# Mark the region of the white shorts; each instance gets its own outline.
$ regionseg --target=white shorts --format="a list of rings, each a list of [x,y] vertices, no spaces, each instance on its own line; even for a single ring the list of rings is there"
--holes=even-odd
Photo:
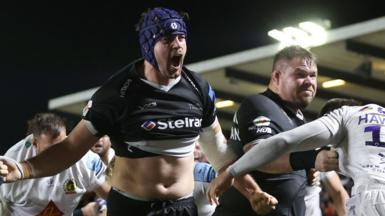
[[[385,216],[385,185],[369,185],[367,186],[360,186],[354,195],[348,200],[347,207],[347,216]]]
[[[307,186],[306,191],[306,195],[304,199],[306,208],[305,212],[305,216],[322,216],[320,205],[320,193],[321,189],[320,186]]]

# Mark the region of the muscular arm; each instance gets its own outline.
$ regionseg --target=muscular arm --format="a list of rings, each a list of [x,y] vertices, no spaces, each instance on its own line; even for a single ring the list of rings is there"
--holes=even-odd
[[[262,140],[243,156],[235,163],[229,167],[229,171],[234,177],[256,169],[273,161],[278,157],[280,157],[286,152],[310,150],[325,145],[325,143],[331,143],[331,133],[325,125],[319,121],[314,121],[289,131],[284,132],[264,140]]]
[[[23,168],[26,173],[27,171],[26,165],[31,167],[31,178],[50,176],[54,175],[64,170],[72,165],[78,161],[93,145],[98,139],[97,137],[93,136],[89,129],[85,126],[84,119],[78,123],[78,124],[72,131],[65,140],[51,147],[43,152],[37,156],[29,159],[27,164],[24,162]]]

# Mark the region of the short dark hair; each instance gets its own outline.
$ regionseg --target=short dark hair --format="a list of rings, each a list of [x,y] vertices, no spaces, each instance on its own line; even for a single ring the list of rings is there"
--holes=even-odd
[[[53,138],[54,138],[58,137],[60,133],[63,128],[65,129],[66,128],[65,124],[65,120],[61,117],[53,113],[37,113],[33,118],[29,120],[27,124],[28,124],[27,134],[31,134],[31,133],[35,136],[40,136],[41,134],[45,134],[49,135]]]
[[[359,106],[363,104],[361,102],[354,99],[340,98],[334,98],[329,100],[328,100],[321,109],[319,116],[322,116],[334,110],[346,105],[347,106]]]
[[[285,48],[281,50],[274,56],[273,65],[273,72],[276,68],[276,64],[279,60],[283,59],[290,60],[294,58],[309,59],[315,62],[316,62],[316,58],[314,54],[308,50],[298,45],[294,45],[286,47]]]

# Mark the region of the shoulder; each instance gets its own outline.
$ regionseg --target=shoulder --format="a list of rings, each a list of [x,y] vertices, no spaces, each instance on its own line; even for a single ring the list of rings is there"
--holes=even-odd
[[[242,101],[242,104],[251,105],[255,105],[253,106],[260,105],[260,103],[275,103],[272,100],[265,96],[261,94],[255,94],[257,95],[253,95],[246,97],[244,101]]]
[[[209,82],[202,77],[199,73],[192,71],[185,67],[183,68],[183,72],[187,79],[191,79],[187,81],[192,81],[194,85],[198,85],[201,88],[206,89],[210,87],[210,86]]]
[[[16,158],[24,155],[26,156],[28,150],[32,148],[33,148],[32,140],[33,138],[32,134],[30,135],[29,135],[14,145],[9,149],[7,151],[5,154],[5,156],[10,157],[16,159],[24,159],[22,158]]]
[[[107,79],[107,81],[103,83],[101,87],[94,93],[93,98],[93,99],[98,98],[107,98],[115,96],[124,96],[133,80],[138,79],[138,77],[134,66],[140,62],[140,60],[136,60],[126,65],[119,70]]]
[[[98,154],[95,153],[91,151],[88,151],[81,159],[78,163],[81,163],[82,166],[88,170],[97,173],[101,172],[105,168],[103,163]]]
[[[269,115],[276,112],[279,107],[276,103],[267,97],[263,95],[259,94],[255,95],[253,95],[246,98],[241,104],[239,110],[239,114],[243,113],[254,114],[259,113],[257,114]]]

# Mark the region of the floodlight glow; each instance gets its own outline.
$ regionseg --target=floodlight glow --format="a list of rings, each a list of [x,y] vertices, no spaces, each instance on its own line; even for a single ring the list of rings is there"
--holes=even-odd
[[[311,45],[310,37],[309,37],[310,35],[306,32],[300,29],[293,27],[285,27],[284,29],[283,27],[283,32],[288,35],[289,35],[293,38],[294,42],[294,44],[299,45],[303,47],[307,47]]]
[[[305,30],[311,34],[311,38],[313,46],[314,45],[321,45],[325,43],[327,37],[327,33],[324,27],[312,22],[307,21],[305,22],[299,23],[299,27]]]
[[[219,109],[219,108],[223,108],[227,107],[232,106],[234,105],[234,101],[230,100],[226,100],[222,101],[216,102],[215,107]]]
[[[292,44],[293,42],[292,38],[288,35],[283,32],[276,29],[272,29],[274,30],[270,30],[268,33],[269,36],[281,42],[281,43],[288,44]]]
[[[306,21],[299,24],[299,28],[293,27],[291,26],[283,28],[282,31],[275,29],[268,32],[269,36],[279,41],[286,46],[289,45],[299,45],[303,47],[319,46],[326,42],[327,34],[326,30],[322,26],[317,24],[313,22]]]
[[[344,85],[345,85],[346,82],[344,80],[340,79],[336,79],[334,80],[326,81],[322,83],[322,87],[325,88],[330,88],[339,86]]]

